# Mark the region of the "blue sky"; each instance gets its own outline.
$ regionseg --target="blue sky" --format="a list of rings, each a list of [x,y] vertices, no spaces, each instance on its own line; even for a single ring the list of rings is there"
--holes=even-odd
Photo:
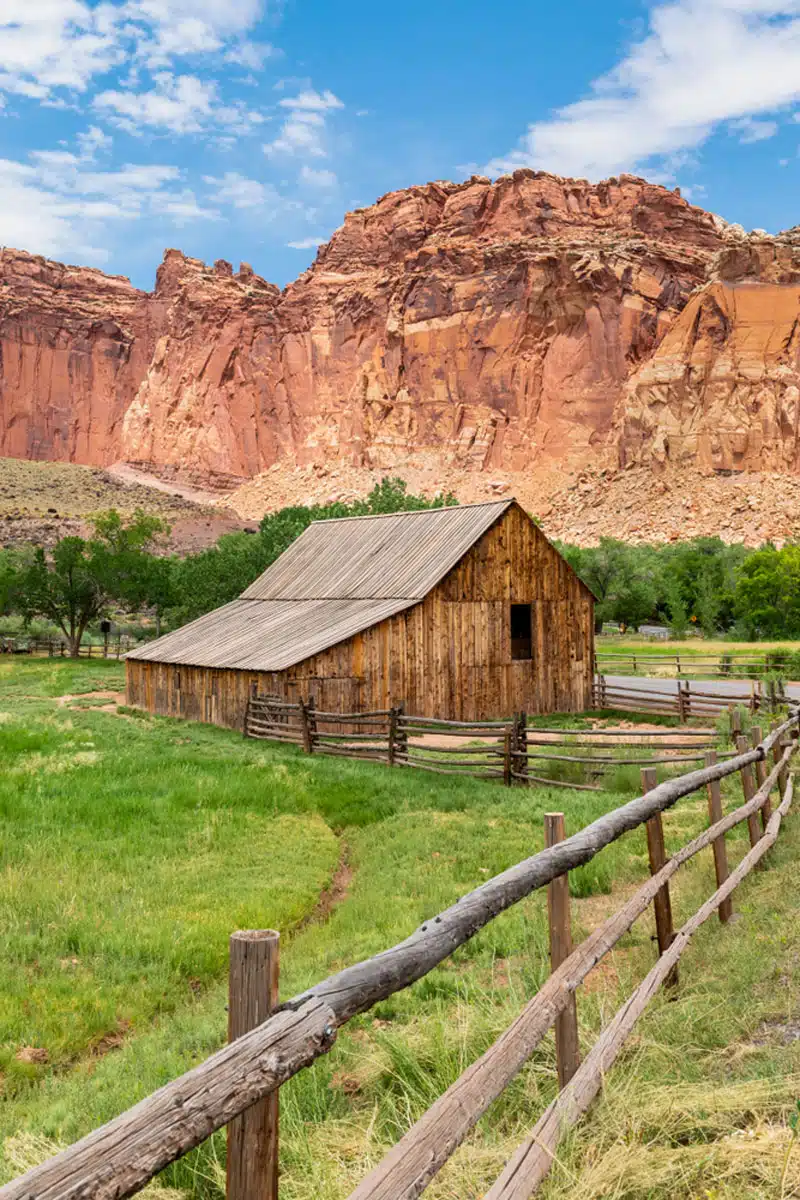
[[[303,270],[349,209],[369,204],[386,191],[434,179],[462,179],[474,171],[495,176],[520,164],[595,179],[630,170],[675,187],[728,220],[773,231],[800,223],[797,199],[800,78],[800,0],[669,0],[649,5],[628,0],[575,0],[569,5],[519,3],[514,0],[406,0],[403,5],[312,0],[0,0],[0,243],[129,275],[138,286],[150,288],[164,248],[172,245],[205,260],[249,261],[258,273],[282,286]]]

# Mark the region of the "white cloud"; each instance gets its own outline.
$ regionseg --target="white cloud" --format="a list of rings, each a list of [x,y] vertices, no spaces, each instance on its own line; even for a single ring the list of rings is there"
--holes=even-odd
[[[265,185],[256,180],[250,179],[236,172],[226,172],[221,179],[210,176],[203,177],[205,183],[214,186],[215,190],[211,198],[212,202],[231,206],[241,209],[262,206],[277,195],[276,190],[269,185]]]
[[[271,44],[248,41],[244,41],[231,47],[225,54],[225,61],[242,66],[253,72],[258,72],[262,69],[266,60],[277,56],[281,53]],[[249,79],[249,83],[257,83],[256,79]]]
[[[288,109],[289,113],[276,138],[263,146],[264,152],[271,157],[282,155],[309,157],[326,157],[325,138],[327,114],[331,111],[344,108],[343,104],[330,90],[322,93],[309,89],[292,98],[283,99],[279,103],[280,107]]]
[[[0,7],[0,91],[45,101],[58,89],[84,93],[93,80],[126,63],[138,63],[153,71],[172,67],[176,59],[191,56],[221,54],[224,59],[259,69],[272,48],[249,41],[246,35],[263,13],[263,0],[102,0],[95,5],[82,0],[2,0]]]
[[[345,106],[331,91],[327,90],[321,94],[313,90],[305,90],[296,97],[283,99],[279,102],[279,106],[291,109],[295,111],[300,110],[318,112],[323,112],[333,109],[341,109]]]
[[[747,144],[753,143],[772,138],[778,132],[779,126],[776,121],[768,120],[756,120],[749,117],[745,117],[730,123],[729,128],[732,132],[738,134],[740,142]]]
[[[169,66],[176,57],[215,53],[221,50],[228,39],[235,37],[240,53],[246,53],[247,41],[242,36],[260,17],[263,7],[262,0],[129,0],[123,7],[124,16],[138,32],[136,55],[152,69]]]
[[[287,242],[289,248],[300,250],[305,250],[317,247],[324,244],[327,239],[319,237],[308,237],[300,240]]]
[[[304,164],[299,173],[299,179],[301,183],[312,187],[325,189],[335,187],[338,181],[335,172],[327,169],[316,169]]]
[[[121,60],[121,53],[115,31],[115,14],[112,6],[105,3],[93,8],[81,0],[3,0],[0,16],[0,60],[3,70],[1,86],[4,90],[41,99],[54,88],[61,87],[83,92],[95,74],[104,73]]]
[[[200,206],[191,190],[184,185],[182,173],[176,166],[127,164],[115,170],[99,171],[76,154],[65,151],[33,151],[28,162],[0,159],[0,187],[3,197],[3,243],[35,252],[98,263],[106,262],[113,225],[155,216],[182,225],[188,220],[219,218],[217,210]]]
[[[213,81],[205,82],[192,75],[173,75],[168,72],[159,72],[155,78],[155,88],[145,92],[109,90],[94,96],[93,107],[99,112],[105,112],[113,123],[131,133],[140,132],[143,127],[161,128],[179,134],[199,132],[210,117],[217,94],[217,85]]]
[[[78,134],[76,139],[80,150],[80,157],[86,159],[94,159],[98,153],[109,153],[113,144],[113,138],[96,126],[90,126],[87,130]]]
[[[567,175],[598,177],[641,168],[655,157],[666,157],[701,145],[720,124],[775,112],[800,97],[800,0],[672,0],[651,9],[649,29],[643,39],[634,44],[611,72],[593,82],[591,95],[556,112],[552,118],[532,124],[516,150],[491,162],[487,169],[494,173],[526,165]]]

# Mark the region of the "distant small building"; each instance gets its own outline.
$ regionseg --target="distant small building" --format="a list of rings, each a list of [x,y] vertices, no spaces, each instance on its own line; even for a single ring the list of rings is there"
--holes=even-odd
[[[312,696],[318,708],[338,712],[372,711],[403,703],[409,713],[455,719],[491,719],[524,710],[534,713],[584,710],[591,707],[594,642],[593,595],[514,499],[487,503],[313,523],[238,599],[127,655],[127,700],[150,711],[241,728],[249,695],[269,693],[291,701]]]
[[[657,625],[640,625],[637,631],[639,635],[656,640],[667,640],[671,637],[669,627]]]

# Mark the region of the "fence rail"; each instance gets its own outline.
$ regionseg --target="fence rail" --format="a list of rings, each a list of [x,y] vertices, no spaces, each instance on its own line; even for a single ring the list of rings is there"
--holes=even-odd
[[[676,680],[674,692],[667,691],[666,686],[645,688],[608,681],[605,675],[597,675],[593,683],[593,703],[595,708],[647,712],[659,715],[675,716],[683,722],[692,717],[714,717],[731,708],[743,706],[753,713],[765,710],[773,712],[786,703],[785,689],[780,681],[770,680],[765,683],[753,680],[747,690],[721,693],[700,689],[688,680]]]
[[[69,657],[69,646],[64,638],[42,638],[0,634],[0,654],[58,657]],[[140,643],[125,635],[117,635],[106,640],[102,643],[83,642],[78,649],[78,657],[112,658],[119,659]]]
[[[641,796],[477,887],[394,947],[337,973],[283,1004],[263,1022],[187,1073],[69,1148],[0,1189],[0,1200],[82,1200],[89,1196],[122,1199],[135,1193],[155,1174],[268,1095],[331,1048],[339,1026],[423,977],[503,912],[541,887],[557,884],[568,871],[588,862],[603,848],[640,825],[661,832],[661,813],[703,786],[711,793],[722,779],[757,767],[764,776],[755,792],[744,786],[745,804],[721,820],[711,807],[711,826],[665,863],[651,861],[652,876],[628,902],[564,959],[510,1027],[478,1061],[472,1064],[354,1191],[350,1200],[389,1200],[418,1197],[489,1106],[523,1067],[548,1029],[569,1010],[578,985],[652,902],[668,913],[668,881],[679,867],[705,847],[714,846],[718,888],[673,939],[670,928],[658,930],[668,938],[656,965],[612,1021],[488,1193],[495,1200],[522,1200],[533,1194],[546,1173],[562,1133],[586,1109],[634,1023],[659,986],[673,976],[680,955],[697,928],[723,904],[778,837],[782,819],[792,803],[793,781],[787,770],[797,744],[799,715],[795,712],[754,748],[646,790]],[[726,831],[747,820],[753,848],[734,872],[720,882],[719,844]],[[780,807],[768,817],[771,793],[779,785]],[[763,832],[753,819],[761,812]],[[766,774],[767,755],[775,762]],[[565,1041],[556,1041],[563,1056]]]
[[[244,725],[244,735],[297,745],[307,752],[358,759],[442,774],[500,781],[506,784],[544,783],[548,786],[599,789],[603,776],[619,767],[651,765],[670,768],[702,759],[706,752],[717,747],[717,738],[706,731],[687,728],[663,730],[536,729],[522,711],[504,720],[459,722],[406,714],[403,707],[360,713],[336,713],[317,710],[312,699],[293,703],[273,696],[253,696],[248,704]],[[765,708],[775,713],[786,700],[774,686],[765,691],[761,687],[721,697],[680,682],[673,694],[610,685],[601,677],[595,681],[593,695],[596,708],[678,717],[684,724],[691,718],[714,719],[722,713],[743,705],[755,714]],[[568,763],[584,769],[582,780],[567,768]]]
[[[715,678],[758,679],[770,674],[788,677],[800,675],[800,655],[792,651],[774,650],[761,653],[754,651],[733,651],[714,654],[660,653],[649,651],[632,651],[598,650],[595,655],[595,669],[597,673],[606,673],[644,675],[668,672],[675,678],[692,674]]]

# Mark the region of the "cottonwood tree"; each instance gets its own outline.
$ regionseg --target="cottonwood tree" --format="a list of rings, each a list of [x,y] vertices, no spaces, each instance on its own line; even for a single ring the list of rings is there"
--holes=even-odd
[[[139,510],[127,522],[112,510],[94,520],[94,536],[89,539],[73,536],[61,538],[50,553],[38,546],[23,558],[15,573],[11,587],[14,607],[27,620],[41,616],[54,622],[64,633],[71,657],[77,657],[87,627],[105,613],[114,601],[134,609],[148,603],[160,576],[150,549],[166,536],[168,528],[164,522]]]

